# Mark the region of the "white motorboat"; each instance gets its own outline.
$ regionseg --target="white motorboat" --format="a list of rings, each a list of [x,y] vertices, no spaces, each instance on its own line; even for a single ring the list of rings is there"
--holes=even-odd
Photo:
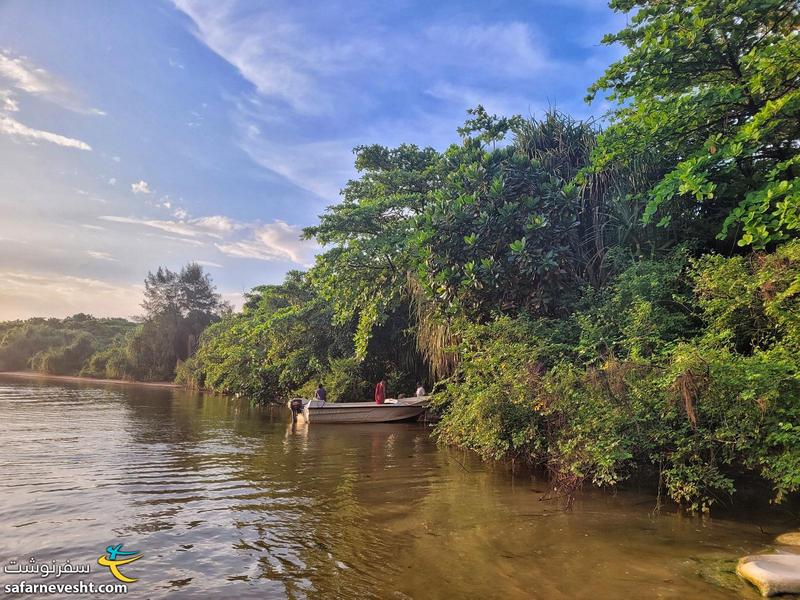
[[[428,397],[421,397],[394,399],[387,399],[384,404],[377,404],[373,402],[355,402],[331,403],[318,400],[303,400],[302,411],[305,420],[309,423],[383,423],[409,420],[418,417],[424,412],[428,405]],[[290,408],[292,401],[288,401]]]

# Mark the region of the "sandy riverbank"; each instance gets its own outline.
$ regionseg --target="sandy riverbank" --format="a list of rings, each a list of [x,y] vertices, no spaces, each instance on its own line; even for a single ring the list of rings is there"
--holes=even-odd
[[[170,382],[143,382],[113,379],[99,379],[75,376],[48,375],[35,372],[24,372],[0,372],[0,376],[5,377],[10,377],[41,380],[84,383],[96,383],[126,385],[146,386],[152,387],[179,388],[183,386]]]

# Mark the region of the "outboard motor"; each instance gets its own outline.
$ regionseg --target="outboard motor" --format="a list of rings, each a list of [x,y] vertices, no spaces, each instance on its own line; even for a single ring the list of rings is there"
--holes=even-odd
[[[296,422],[297,418],[297,415],[303,412],[303,398],[293,398],[290,402],[290,407],[292,415],[292,422]]]

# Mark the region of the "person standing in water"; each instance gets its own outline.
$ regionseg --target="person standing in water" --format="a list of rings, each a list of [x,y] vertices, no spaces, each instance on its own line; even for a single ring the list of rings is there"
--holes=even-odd
[[[376,404],[384,404],[386,396],[386,384],[385,380],[380,380],[376,386],[375,389],[374,399]]]

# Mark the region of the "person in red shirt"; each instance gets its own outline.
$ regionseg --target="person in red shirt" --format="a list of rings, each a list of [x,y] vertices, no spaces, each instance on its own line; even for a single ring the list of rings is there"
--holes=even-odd
[[[384,379],[378,382],[375,388],[374,400],[376,404],[383,404],[385,400],[386,396],[386,383]]]

